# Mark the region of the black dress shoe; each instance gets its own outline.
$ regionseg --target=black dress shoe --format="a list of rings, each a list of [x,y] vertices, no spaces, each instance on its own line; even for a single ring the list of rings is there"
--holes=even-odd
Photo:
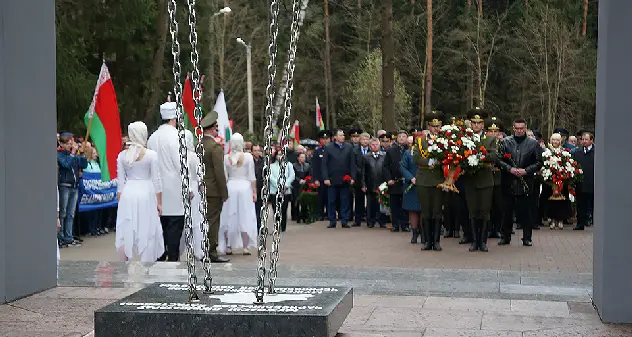
[[[374,228],[375,224],[367,224],[367,227],[370,228]]]
[[[391,230],[391,232],[399,232],[400,230],[400,228],[398,227],[393,227]]]
[[[400,230],[403,232],[410,232],[410,231],[409,227],[405,226],[407,227],[404,227]]]
[[[336,223],[331,223],[331,224],[326,227],[328,228],[335,228],[336,227]]]
[[[355,223],[351,226],[354,227],[360,227],[361,225],[361,223]]]
[[[387,228],[387,225],[385,224],[380,224],[379,227],[382,228]]]
[[[523,246],[529,246],[529,247],[533,245],[531,240],[523,240]]]
[[[580,225],[576,226],[572,229],[575,230],[583,230],[585,229],[584,226],[578,226]]]
[[[536,226],[538,225],[532,227],[534,228],[531,229],[536,230],[540,230],[540,226]]]
[[[498,245],[509,245],[511,241],[503,238],[498,241]]]
[[[351,228],[347,223],[343,223],[342,226],[342,228]]]
[[[211,257],[211,262],[214,263],[225,263],[230,262],[230,259],[221,257]]]

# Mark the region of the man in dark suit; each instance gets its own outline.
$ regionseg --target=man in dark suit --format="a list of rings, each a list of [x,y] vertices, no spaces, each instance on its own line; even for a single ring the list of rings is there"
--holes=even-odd
[[[514,135],[502,139],[497,164],[501,167],[503,196],[505,200],[503,227],[503,238],[499,241],[499,245],[510,245],[513,226],[513,215],[515,210],[517,223],[522,224],[523,234],[523,246],[532,246],[532,232],[534,203],[535,198],[531,197],[531,193],[540,193],[534,190],[536,174],[542,166],[542,153],[539,143],[534,139],[527,137],[527,122],[523,119],[516,119],[513,124]]]
[[[352,205],[354,210],[354,222],[353,226],[357,227],[361,226],[362,219],[365,217],[366,209],[366,193],[362,189],[362,184],[358,183],[354,185],[354,196],[352,201]],[[356,176],[359,180],[363,162],[363,156],[370,152],[369,145],[370,135],[367,133],[360,133],[358,145],[354,147],[354,153],[356,157],[356,163],[357,167],[356,172]],[[360,129],[355,129],[356,132],[360,132]]]
[[[322,164],[324,156],[324,150],[326,145],[330,143],[330,139],[331,133],[327,130],[321,130],[318,134],[320,146],[315,149],[311,160],[313,178],[318,190],[317,218],[320,220],[324,220],[326,216],[325,210],[328,205],[328,196],[327,187],[324,183],[324,180],[322,174]]]
[[[321,166],[322,172],[322,178],[328,190],[328,215],[330,223],[329,228],[335,228],[337,223],[336,202],[340,198],[341,220],[342,228],[350,228],[348,222],[350,219],[350,187],[355,184],[356,176],[356,158],[351,144],[345,142],[345,136],[344,131],[339,129],[334,132],[335,141],[325,146],[324,154]]]
[[[408,148],[407,144],[408,134],[406,130],[400,130],[397,134],[397,142],[389,147],[386,151],[386,156],[384,162],[384,179],[388,185],[388,192],[390,196],[390,203],[392,219],[392,232],[398,232],[401,230],[405,232],[409,231],[407,224],[407,218],[405,210],[403,208],[403,176],[400,163],[403,154]]]
[[[583,132],[581,139],[581,147],[577,148],[572,157],[579,163],[583,172],[583,181],[577,184],[576,192],[577,206],[577,224],[574,228],[574,230],[584,230],[585,226],[591,225],[592,220],[592,214],[594,206],[594,135],[589,132]]]
[[[264,161],[262,157],[262,150],[260,145],[254,144],[251,148],[251,152],[253,157],[257,189],[257,200],[255,204],[255,207],[257,219],[257,228],[259,232],[260,226],[260,217],[261,209],[262,205],[261,192],[263,185],[263,169]]]
[[[383,172],[385,155],[381,150],[379,140],[375,138],[370,140],[369,145],[370,151],[364,155],[361,159],[359,183],[362,191],[366,194],[367,204],[366,210],[367,228],[374,228],[376,221],[381,228],[386,228],[386,215],[380,212],[377,190],[380,184],[384,183],[384,177]]]
[[[493,169],[490,163],[495,162],[498,158],[497,145],[497,138],[493,136],[487,136],[483,130],[487,113],[478,107],[467,112],[467,117],[471,124],[471,128],[475,134],[480,136],[481,145],[484,146],[487,152],[486,156],[487,162],[481,163],[481,167],[477,168],[474,172],[465,171],[465,176],[462,178],[464,182],[466,202],[469,211],[470,227],[472,235],[472,243],[470,249],[471,252],[479,250],[483,252],[488,252],[487,242],[488,232],[487,228],[490,217],[493,197],[494,181],[494,176]]]

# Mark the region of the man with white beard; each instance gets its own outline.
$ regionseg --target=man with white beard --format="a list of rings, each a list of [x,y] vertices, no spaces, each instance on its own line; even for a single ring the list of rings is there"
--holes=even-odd
[[[162,122],[160,126],[149,138],[147,144],[147,148],[154,151],[158,154],[158,160],[160,171],[160,175],[163,187],[162,214],[160,218],[163,230],[165,253],[157,261],[178,261],[180,252],[179,245],[184,226],[184,208],[182,198],[182,184],[179,148],[179,138],[176,126],[176,110],[177,104],[174,102],[166,102],[160,106],[160,111]]]

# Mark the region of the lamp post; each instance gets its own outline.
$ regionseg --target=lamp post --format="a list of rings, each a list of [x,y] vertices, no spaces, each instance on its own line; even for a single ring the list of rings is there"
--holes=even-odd
[[[247,56],[247,85],[248,107],[248,129],[250,133],[254,133],[253,98],[252,78],[251,59],[251,46],[245,43],[243,39],[238,38],[235,40],[246,48]]]

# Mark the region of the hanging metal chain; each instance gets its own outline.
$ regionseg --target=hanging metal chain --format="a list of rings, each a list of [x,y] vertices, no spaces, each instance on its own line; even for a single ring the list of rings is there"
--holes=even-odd
[[[199,211],[201,215],[201,219],[200,228],[203,240],[201,244],[201,248],[204,253],[203,260],[202,258],[204,273],[204,293],[210,293],[212,288],[212,282],[210,256],[210,244],[208,236],[207,206],[206,197],[206,186],[204,180],[205,171],[203,139],[203,131],[201,124],[203,118],[203,114],[201,102],[201,89],[199,65],[199,57],[197,45],[198,39],[196,28],[197,22],[195,7],[196,0],[187,0],[189,12],[189,24],[190,30],[189,39],[192,49],[190,58],[193,69],[191,77],[193,84],[193,97],[195,105],[194,116],[196,123],[195,130],[197,138],[197,142],[195,150],[198,160],[197,172],[198,182],[197,188],[200,196]]]
[[[287,76],[285,84],[286,89],[284,101],[284,116],[281,129],[281,141],[283,145],[280,166],[278,182],[278,192],[276,196],[276,207],[272,249],[270,263],[268,294],[275,294],[275,284],[277,276],[277,265],[279,258],[279,246],[281,238],[280,226],[283,214],[283,205],[285,197],[286,171],[287,162],[288,137],[290,126],[291,102],[293,87],[293,78],[297,45],[299,34],[299,26],[301,6],[301,0],[293,0],[293,5],[292,9],[293,17],[290,30],[291,36],[287,66],[286,71]]]
[[[269,36],[270,38],[268,50],[269,61],[268,68],[268,84],[266,88],[267,103],[265,113],[266,125],[264,131],[265,142],[264,147],[263,182],[263,186],[261,192],[262,204],[260,218],[260,222],[258,254],[257,285],[255,292],[256,296],[256,300],[255,304],[263,304],[266,270],[266,262],[268,227],[267,228],[270,172],[270,166],[272,150],[273,118],[273,108],[275,92],[276,63],[277,45],[279,4],[278,0],[270,0],[270,17]]]
[[[180,170],[182,185],[182,195],[184,208],[185,236],[188,231],[190,241],[190,230],[192,226],[189,181],[189,176],[187,152],[184,129],[185,130],[182,106],[182,93],[180,55],[180,45],[178,41],[178,24],[176,16],[176,0],[170,0],[168,3],[168,8],[170,23],[169,27],[171,36],[172,44],[174,86],[174,90],[176,106],[176,114],[179,143],[180,165]],[[190,252],[191,244],[187,244],[187,258],[188,280],[189,302],[200,301],[196,289],[197,281],[195,270],[195,261],[192,257],[192,252]]]

